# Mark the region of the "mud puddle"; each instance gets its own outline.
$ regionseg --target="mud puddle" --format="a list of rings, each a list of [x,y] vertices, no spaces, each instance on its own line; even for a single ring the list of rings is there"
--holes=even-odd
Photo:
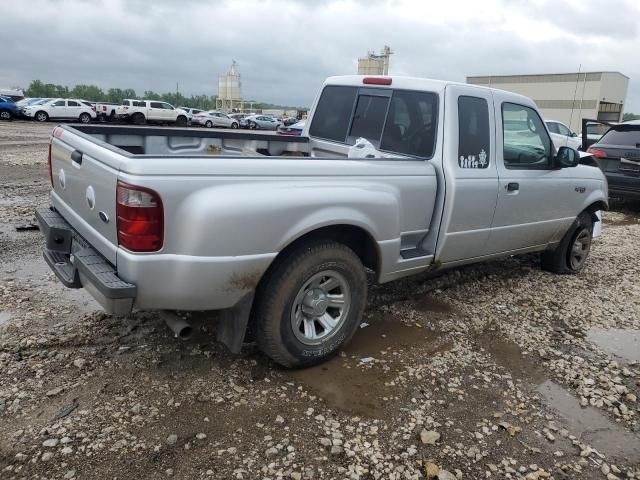
[[[561,416],[571,433],[609,458],[614,458],[627,462],[635,463],[640,462],[640,436],[627,431],[621,426],[609,420],[604,414],[592,407],[583,408],[578,400],[568,391],[554,382],[548,380],[539,385],[537,390],[542,396],[547,404]]]
[[[452,305],[446,302],[434,297],[430,295],[423,295],[415,304],[415,309],[421,312],[426,313],[454,314],[456,312]]]
[[[596,449],[602,454],[622,460],[640,461],[640,436],[627,431],[624,427],[609,420],[606,415],[593,407],[582,408],[577,398],[568,390],[547,378],[545,373],[541,368],[537,367],[534,360],[528,356],[523,354],[518,345],[510,340],[498,337],[499,333],[493,335],[485,334],[477,339],[480,345],[489,352],[497,363],[511,372],[515,377],[523,379],[535,385],[535,389],[541,396],[545,404],[552,410],[558,413],[569,431],[585,443]]]
[[[0,327],[1,327],[9,321],[12,317],[12,315],[8,312],[0,311]]]
[[[401,353],[410,348],[420,348],[421,355],[428,356],[449,348],[446,340],[441,338],[438,333],[414,326],[407,326],[398,320],[391,318],[384,318],[378,313],[364,321],[367,326],[359,328],[351,341],[340,355],[325,363],[308,369],[286,372],[294,379],[306,385],[326,401],[329,406],[350,414],[378,418],[384,414],[385,409],[394,403],[401,392],[401,387],[394,384],[396,353]]]
[[[601,349],[607,353],[628,362],[640,362],[640,330],[624,329],[607,329],[596,327],[592,327],[587,334],[587,339]]]
[[[54,296],[59,300],[65,303],[71,304],[78,308],[81,312],[91,312],[101,309],[100,305],[93,299],[90,294],[83,289],[70,289],[63,286],[57,279],[41,256],[24,257],[14,262],[0,264],[0,281],[14,280],[23,283],[27,283],[39,293],[46,293]]]

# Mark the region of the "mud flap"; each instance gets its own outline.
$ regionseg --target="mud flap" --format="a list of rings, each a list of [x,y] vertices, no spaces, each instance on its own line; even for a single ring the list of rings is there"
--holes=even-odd
[[[217,341],[225,345],[232,353],[236,354],[240,353],[244,339],[250,315],[254,297],[254,293],[249,293],[244,296],[233,308],[220,311],[220,315],[216,325],[217,327]]]

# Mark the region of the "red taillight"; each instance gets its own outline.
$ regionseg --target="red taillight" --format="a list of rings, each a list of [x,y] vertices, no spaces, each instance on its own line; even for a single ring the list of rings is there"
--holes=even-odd
[[[130,185],[119,181],[117,187],[117,204],[116,209],[118,240],[119,245],[135,252],[148,252],[160,250],[163,246],[164,224],[163,207],[161,199],[155,191],[142,187]]]
[[[49,143],[48,148],[48,166],[49,178],[52,188],[53,186],[52,165],[52,145],[53,144]]]
[[[94,106],[92,106],[91,109],[93,112],[96,112],[96,107]]]
[[[386,77],[367,77],[363,78],[363,84],[380,85],[391,85],[392,83],[392,78]]]
[[[593,155],[594,157],[599,158],[604,158],[607,156],[606,152],[603,151],[596,148],[589,147],[587,150],[587,153],[589,153]]]

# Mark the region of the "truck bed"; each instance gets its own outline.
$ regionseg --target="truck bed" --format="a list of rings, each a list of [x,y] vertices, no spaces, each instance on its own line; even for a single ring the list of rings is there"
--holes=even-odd
[[[231,130],[226,131],[190,128],[151,127],[147,126],[73,125],[74,130],[100,141],[110,149],[119,149],[121,154],[159,156],[256,156],[262,155],[273,156],[287,155],[292,156],[307,156],[309,152],[309,139],[305,137],[292,137],[279,135],[269,132],[248,132]]]

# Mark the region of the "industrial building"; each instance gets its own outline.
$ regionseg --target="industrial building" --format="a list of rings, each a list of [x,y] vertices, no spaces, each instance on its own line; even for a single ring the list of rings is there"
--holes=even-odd
[[[469,76],[466,83],[496,88],[524,95],[533,99],[545,120],[557,120],[566,124],[572,131],[581,132],[581,120],[584,118],[618,122],[622,119],[629,78],[618,72],[580,72],[576,73],[486,76]]]
[[[243,109],[244,105],[241,93],[241,83],[240,74],[237,69],[238,64],[234,59],[228,74],[220,75],[218,81],[218,95],[216,99],[216,109],[222,111],[229,112],[234,111],[240,111]]]
[[[366,57],[360,58],[358,60],[358,75],[388,75],[390,55],[393,54],[389,46],[385,46],[380,54],[369,51]]]

